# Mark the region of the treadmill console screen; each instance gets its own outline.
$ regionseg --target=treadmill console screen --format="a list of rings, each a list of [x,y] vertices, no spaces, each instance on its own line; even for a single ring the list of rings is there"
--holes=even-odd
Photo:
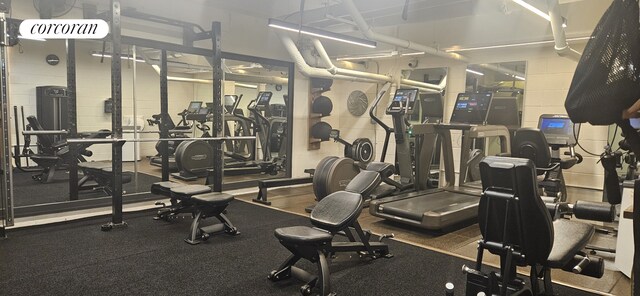
[[[457,98],[450,122],[453,123],[476,124],[484,124],[487,118],[487,114],[492,100],[492,93],[460,93]]]
[[[394,95],[392,102],[388,109],[388,112],[398,112],[403,111],[408,114],[412,112],[415,104],[416,98],[418,95],[418,89],[398,89]]]
[[[640,129],[640,118],[630,118],[630,122],[631,126],[635,129]]]
[[[194,101],[190,102],[188,109],[187,108],[188,113],[195,113],[199,111],[202,105],[202,102],[200,101]]]
[[[260,92],[258,96],[256,105],[261,107],[265,107],[269,105],[269,102],[272,96],[272,92]]]
[[[574,124],[567,115],[555,115],[545,114],[540,117],[538,127],[543,133],[549,144],[551,145],[572,146],[576,144],[576,139],[579,134],[580,124]]]

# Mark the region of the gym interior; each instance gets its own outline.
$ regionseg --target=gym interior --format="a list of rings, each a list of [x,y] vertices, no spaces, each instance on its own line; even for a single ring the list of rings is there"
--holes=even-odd
[[[632,206],[640,200],[638,164],[640,118],[640,29],[638,0],[184,0],[0,0],[0,119],[2,149],[0,157],[0,290],[9,295],[148,295],[169,294],[262,295],[640,295],[639,257],[640,211]],[[105,35],[67,34],[70,27],[96,23]]]

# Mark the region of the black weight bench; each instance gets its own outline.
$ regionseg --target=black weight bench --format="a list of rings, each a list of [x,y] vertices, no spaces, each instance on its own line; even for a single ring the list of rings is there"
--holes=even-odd
[[[112,195],[113,191],[113,179],[112,162],[78,162],[78,167],[83,173],[83,177],[78,181],[78,190],[90,190],[101,189],[108,195]],[[132,179],[133,173],[129,171],[122,171],[122,184],[130,183]],[[94,182],[98,185],[90,185],[86,183],[90,181]]]
[[[559,269],[592,277],[601,278],[604,272],[604,262],[601,258],[588,256],[583,250],[595,232],[593,225],[562,219],[553,220],[538,192],[535,165],[528,159],[498,157],[488,156],[480,164],[483,192],[480,200],[478,220],[482,238],[478,243],[478,253],[475,269],[463,267],[463,271],[467,274],[466,295],[475,295],[482,291],[488,295],[552,295],[551,269]],[[481,271],[484,250],[499,256],[501,264],[500,272],[485,273]],[[516,271],[517,266],[530,266],[530,277],[531,289],[527,288],[523,279],[518,278]]]
[[[305,169],[304,172],[310,174],[310,177],[290,178],[285,178],[265,180],[258,180],[258,193],[257,197],[253,199],[253,201],[267,205],[271,205],[271,203],[268,199],[268,188],[272,188],[279,187],[296,185],[305,184],[309,184],[313,182],[314,169]]]
[[[154,183],[151,188],[152,193],[170,197],[171,206],[167,207],[163,203],[159,203],[164,206],[158,212],[154,219],[159,220],[170,221],[175,218],[180,214],[187,213],[191,213],[194,219],[191,225],[189,235],[184,241],[193,245],[206,240],[213,234],[222,232],[232,235],[237,235],[241,233],[236,229],[228,218],[223,214],[230,202],[234,199],[233,195],[217,192],[212,192],[211,187],[204,185],[185,185],[169,181]],[[218,219],[220,223],[215,224],[203,227],[200,226],[201,221],[208,217],[214,217]]]
[[[296,226],[276,229],[274,234],[283,246],[293,253],[277,270],[273,270],[268,277],[272,281],[276,282],[293,277],[306,283],[299,290],[304,295],[310,295],[317,284],[321,284],[321,295],[335,295],[331,291],[329,265],[326,258],[338,252],[354,252],[373,259],[384,257],[388,258],[392,257],[386,244],[379,242],[370,242],[370,233],[363,231],[357,220],[363,207],[364,200],[362,194],[344,191],[340,191],[331,194],[319,201],[310,214],[310,220],[314,227]],[[351,189],[369,193],[382,181],[379,173],[372,171],[361,171],[348,185]],[[317,265],[318,274],[314,275],[295,266],[298,261],[303,258]],[[333,237],[340,232],[349,237],[349,242],[334,242]],[[357,240],[352,231],[355,231],[360,241]]]

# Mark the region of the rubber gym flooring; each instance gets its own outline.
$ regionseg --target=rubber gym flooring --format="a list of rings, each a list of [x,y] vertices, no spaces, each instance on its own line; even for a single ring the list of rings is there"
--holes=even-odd
[[[298,290],[301,283],[294,280],[276,283],[267,280],[267,274],[285,260],[290,253],[273,236],[274,228],[309,224],[308,218],[240,201],[234,201],[229,207],[228,217],[242,233],[238,236],[216,235],[200,245],[192,246],[182,241],[187,235],[191,219],[179,219],[170,223],[153,220],[154,211],[125,213],[125,221],[129,224],[128,228],[102,232],[99,227],[109,217],[99,217],[51,225],[9,230],[8,239],[0,240],[0,291],[6,295],[154,295],[158,294],[237,295],[299,295]],[[472,262],[392,240],[388,242],[394,258],[373,260],[347,260],[344,253],[331,264],[333,290],[340,295],[444,295],[444,284],[450,281],[456,285],[456,295],[463,295],[465,278],[461,271],[461,266]],[[555,284],[556,295],[593,295]],[[314,270],[315,265],[305,264],[306,270]]]

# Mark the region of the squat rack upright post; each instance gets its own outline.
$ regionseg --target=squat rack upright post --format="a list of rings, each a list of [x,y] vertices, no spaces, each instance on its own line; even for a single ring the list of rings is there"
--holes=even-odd
[[[121,35],[120,0],[111,0],[111,38],[113,51],[111,61],[111,94],[113,102],[112,119],[112,138],[118,139],[122,138],[122,88],[121,65]],[[108,224],[102,225],[102,230],[108,230],[115,228],[126,227],[126,223],[123,220],[122,181],[122,147],[125,141],[114,141],[112,144],[112,174],[113,181],[112,204],[112,220]]]

